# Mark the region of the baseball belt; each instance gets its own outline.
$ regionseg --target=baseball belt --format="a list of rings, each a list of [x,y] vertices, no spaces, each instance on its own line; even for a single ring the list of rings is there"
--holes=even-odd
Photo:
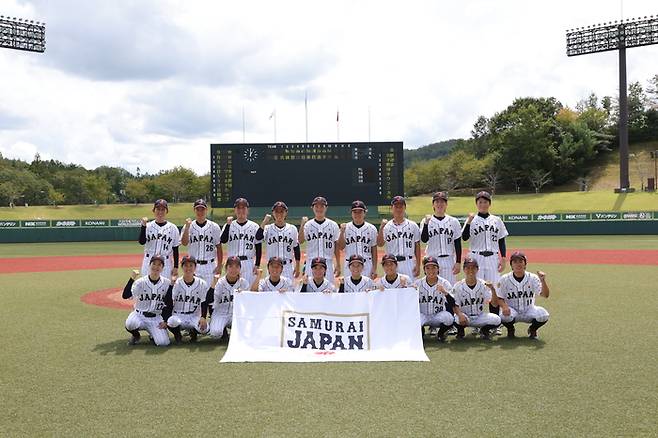
[[[209,263],[213,263],[215,260],[216,259],[212,259],[210,260],[197,260],[197,263],[200,265],[205,265]]]
[[[476,251],[472,251],[476,254],[478,254],[482,256],[488,257],[493,255],[498,253],[496,253],[491,251],[482,251],[478,252]]]
[[[135,311],[141,314],[141,315],[145,317],[150,318],[157,316],[157,314],[155,313],[138,310]]]
[[[372,260],[369,256],[368,258],[364,258],[365,261],[369,261]],[[345,259],[346,262],[349,262],[349,259]]]
[[[196,312],[196,309],[191,311],[185,312],[176,312],[179,314],[183,315],[187,315],[192,314]]]
[[[395,256],[397,261],[402,261],[409,260],[413,259],[414,256]]]
[[[249,259],[247,256],[238,256],[238,257],[241,261],[245,261]]]
[[[439,258],[443,258],[450,257],[450,255],[448,254],[444,254],[442,255],[438,255],[435,257]]]

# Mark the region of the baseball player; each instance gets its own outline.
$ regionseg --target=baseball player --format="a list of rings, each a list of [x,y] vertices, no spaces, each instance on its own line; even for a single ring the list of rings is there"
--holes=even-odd
[[[281,293],[294,291],[293,283],[291,279],[281,275],[283,271],[283,261],[280,257],[274,256],[269,259],[267,266],[269,275],[263,279],[259,279],[262,274],[262,270],[259,269],[259,274],[251,288],[254,291],[264,292],[277,291]]]
[[[228,256],[237,256],[241,262],[241,275],[250,286],[253,282],[260,264],[262,251],[262,236],[259,240],[258,235],[259,226],[255,222],[248,220],[249,204],[245,198],[237,198],[234,203],[235,221],[232,216],[228,217],[221,236],[221,243],[228,243]]]
[[[336,243],[339,237],[339,228],[336,222],[326,217],[327,207],[327,201],[324,197],[318,196],[312,201],[312,207],[314,214],[314,219],[309,221],[307,217],[302,218],[301,226],[302,232],[299,237],[300,244],[306,242],[306,261],[320,256],[325,259],[327,264],[327,278],[333,282],[335,276],[339,276],[341,272],[340,257],[340,252]],[[304,272],[308,273],[308,266],[305,266]],[[333,262],[334,256],[336,260],[335,267]]]
[[[338,248],[340,251],[344,250],[346,261],[353,255],[358,255],[364,258],[365,262],[363,271],[363,275],[374,280],[377,276],[377,230],[375,226],[365,221],[367,210],[365,203],[361,201],[357,200],[352,203],[351,210],[352,222],[341,224],[338,242]],[[351,274],[347,263],[343,272],[343,277],[346,278]]]
[[[157,199],[152,210],[155,214],[155,219],[149,222],[147,217],[141,218],[141,227],[138,241],[144,248],[144,256],[140,275],[145,276],[150,273],[150,259],[154,254],[158,254],[164,257],[165,263],[161,275],[168,279],[173,275],[178,275],[180,235],[177,226],[165,219],[168,212],[168,204],[166,200],[162,199]]]
[[[485,305],[492,299],[492,293],[495,294],[495,289],[491,283],[478,278],[478,261],[472,258],[466,258],[463,263],[463,267],[465,278],[454,285],[452,292],[457,306],[454,309],[454,320],[457,327],[457,339],[461,339],[465,337],[464,327],[475,327],[479,328],[483,339],[489,339],[491,330],[499,326],[501,322],[500,316],[486,311]]]
[[[415,284],[419,294],[419,304],[420,310],[421,328],[426,325],[432,328],[439,328],[437,334],[437,338],[439,342],[444,342],[448,331],[454,325],[453,309],[455,305],[455,301],[449,291],[453,288],[448,280],[439,276],[440,268],[439,262],[437,258],[432,256],[426,256],[423,260],[423,269],[426,276],[418,280]]]
[[[182,341],[182,329],[188,330],[190,334],[190,342],[195,343],[199,333],[204,334],[208,333],[208,326],[206,318],[208,308],[207,297],[209,287],[205,280],[194,275],[197,268],[197,262],[195,258],[191,256],[184,256],[181,261],[181,267],[183,272],[183,276],[174,282],[172,292],[173,307],[171,316],[167,320],[167,326],[174,336],[175,341],[178,343]],[[213,288],[219,278],[218,274],[217,277],[214,276],[211,284]]]
[[[413,283],[409,277],[409,276],[403,274],[399,274],[397,270],[398,266],[398,261],[396,256],[392,254],[385,254],[382,258],[382,264],[384,272],[384,276],[380,277],[376,280],[376,285],[379,290],[400,288],[413,287]]]
[[[404,197],[400,196],[395,196],[391,203],[392,207],[393,219],[390,221],[383,219],[379,230],[377,242],[379,246],[385,246],[386,253],[395,255],[398,263],[397,269],[399,273],[404,274],[413,280],[419,275],[420,269],[420,231],[418,225],[405,217],[406,207],[406,201]]]
[[[266,248],[266,256],[268,260],[273,257],[279,257],[283,262],[283,275],[289,279],[298,278],[300,274],[300,265],[301,253],[299,243],[298,229],[293,225],[286,223],[286,219],[288,211],[287,205],[282,201],[276,201],[272,208],[272,212],[275,222],[269,225],[272,216],[266,215],[261,225],[262,235]],[[293,268],[293,260],[294,262],[294,271]]]
[[[370,277],[362,275],[364,269],[365,259],[360,255],[354,253],[347,261],[348,267],[350,271],[350,276],[340,279],[340,283],[338,291],[342,293],[365,292],[376,289],[374,282]]]
[[[243,291],[248,291],[250,287],[249,283],[245,279],[240,276],[241,268],[241,259],[237,256],[228,256],[225,265],[226,272],[224,276],[219,279],[214,288],[209,288],[206,300],[208,302],[213,301],[213,311],[209,326],[209,333],[212,338],[220,339],[223,335],[226,328],[231,326],[232,322],[233,306],[233,302],[234,294]]]
[[[171,315],[172,301],[172,291],[170,279],[161,276],[165,263],[165,258],[158,254],[150,255],[149,264],[149,274],[137,279],[139,271],[133,271],[132,275],[124,288],[122,295],[123,299],[134,299],[134,309],[129,315],[125,322],[125,328],[132,336],[127,345],[136,345],[140,339],[140,330],[146,330],[156,346],[168,346],[170,341],[165,320]]]
[[[549,314],[544,308],[535,305],[535,300],[538,295],[548,299],[550,291],[545,279],[546,274],[539,270],[536,275],[526,271],[527,259],[523,252],[514,252],[510,257],[511,272],[502,276],[498,284],[496,293],[499,306],[502,323],[507,329],[508,338],[515,338],[515,322],[529,323],[528,334],[531,339],[537,339],[537,330],[548,322]]]
[[[193,207],[195,215],[195,220],[187,219],[182,231],[180,240],[183,245],[188,247],[188,254],[196,259],[196,268],[195,275],[203,279],[207,285],[211,284],[215,274],[221,274],[221,267],[223,263],[223,256],[221,244],[221,230],[218,224],[206,218],[208,209],[206,201],[202,199],[199,199],[194,202]]]
[[[312,275],[309,277],[306,273],[302,277],[302,283],[300,292],[317,292],[330,293],[336,291],[333,283],[326,279],[327,264],[325,258],[317,257],[312,259],[310,263]]]
[[[460,273],[462,248],[461,245],[461,226],[458,220],[446,213],[448,202],[448,196],[446,192],[437,192],[433,194],[432,203],[434,214],[425,216],[420,225],[421,230],[421,241],[428,244],[424,255],[434,257],[439,261],[439,275],[449,281],[452,286],[456,281],[456,275]]]

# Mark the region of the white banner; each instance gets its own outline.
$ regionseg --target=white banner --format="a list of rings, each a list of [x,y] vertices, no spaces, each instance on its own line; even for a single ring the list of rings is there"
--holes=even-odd
[[[242,292],[234,294],[234,310],[230,341],[226,352],[220,362],[316,362],[339,361],[429,361],[424,351],[420,328],[418,293],[413,287],[363,293],[290,293],[268,292]]]

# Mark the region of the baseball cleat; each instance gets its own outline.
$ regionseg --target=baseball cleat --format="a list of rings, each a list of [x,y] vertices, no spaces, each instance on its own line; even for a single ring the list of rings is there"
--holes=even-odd
[[[458,334],[457,333],[457,329],[455,327],[451,327],[446,334],[446,335],[450,336]]]
[[[178,343],[182,342],[182,335],[180,331],[177,331],[173,333],[174,335],[174,340],[177,344]]]
[[[528,335],[530,339],[538,339],[537,330],[531,330],[529,327],[528,331]]]
[[[514,327],[507,329],[507,338],[515,338],[515,331]]]
[[[500,327],[500,326],[496,328],[492,333],[493,335],[498,336],[502,335],[502,331]]]
[[[196,343],[198,339],[197,331],[195,330],[191,330],[190,333],[190,342],[192,343]]]
[[[481,339],[486,340],[490,340],[491,338],[491,334],[489,330],[490,329],[481,329],[480,334]]]
[[[472,329],[471,334],[472,336],[477,337],[480,333],[480,328],[476,327]]]
[[[456,330],[457,330],[456,339],[464,339],[465,335],[465,332],[463,327],[459,326]]]
[[[132,336],[130,340],[128,341],[127,345],[131,346],[139,343],[140,339],[141,336]]]

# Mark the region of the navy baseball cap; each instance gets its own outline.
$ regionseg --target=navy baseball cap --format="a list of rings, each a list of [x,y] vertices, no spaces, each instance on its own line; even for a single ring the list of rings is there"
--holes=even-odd
[[[239,257],[237,256],[229,256],[226,260],[225,264],[228,266],[231,264],[235,264],[236,265],[241,266],[241,261]]]
[[[432,199],[433,202],[440,199],[446,201],[447,203],[448,199],[448,193],[444,191],[434,192]]]
[[[323,268],[327,269],[327,266],[326,259],[321,257],[316,257],[312,259],[311,263],[311,267],[314,267],[319,265],[325,267]]]
[[[195,265],[197,265],[197,261],[195,257],[188,255],[187,255],[183,257],[181,261],[181,266],[185,265],[185,263],[191,263]]]
[[[276,264],[277,263],[283,266],[283,261],[280,257],[276,256],[272,256],[268,261],[268,266],[272,264]]]
[[[486,191],[481,191],[476,194],[475,199],[476,201],[481,198],[483,198],[489,201],[491,201],[492,198],[490,193]]]
[[[272,212],[273,211],[277,208],[282,208],[287,211],[288,209],[287,205],[282,201],[278,201],[276,202],[275,202],[272,208]]]
[[[428,265],[434,265],[438,267],[439,267],[438,259],[435,257],[432,256],[428,256],[423,259],[423,265],[424,267]]]
[[[391,205],[395,205],[397,203],[401,203],[406,206],[406,201],[404,197],[399,195],[392,198]]]
[[[352,212],[354,210],[361,209],[365,211],[367,210],[366,206],[364,202],[359,200],[356,200],[352,202],[351,208]]]
[[[396,256],[392,254],[385,254],[382,258],[381,264],[383,265],[387,262],[392,262],[397,265],[398,263]]]
[[[476,260],[472,258],[468,257],[463,260],[463,268],[465,268],[468,266],[473,266],[477,268],[479,268],[479,264],[478,264],[477,260]]]
[[[159,199],[155,201],[154,204],[153,210],[154,210],[159,207],[162,207],[166,209],[168,213],[168,202],[164,199]]]
[[[365,260],[362,256],[355,254],[348,258],[348,266],[352,265],[354,263],[360,263],[363,265],[365,262]]]
[[[149,264],[151,264],[155,261],[160,261],[164,266],[165,262],[165,258],[162,255],[158,254],[156,254],[152,256],[149,262]]]
[[[245,198],[239,197],[241,198],[237,198],[234,202],[234,207],[242,206],[249,207],[249,203],[247,199]]]
[[[318,197],[315,197],[311,205],[312,206],[313,206],[318,203],[323,204],[321,205],[327,206],[328,204],[326,198],[325,198],[321,196],[316,196]]]
[[[198,199],[194,202],[193,207],[195,209],[200,206],[206,208],[207,208],[207,204],[205,200],[203,199]]]
[[[523,252],[517,251],[510,256],[510,263],[515,260],[523,260],[527,265],[527,259],[526,255]]]

